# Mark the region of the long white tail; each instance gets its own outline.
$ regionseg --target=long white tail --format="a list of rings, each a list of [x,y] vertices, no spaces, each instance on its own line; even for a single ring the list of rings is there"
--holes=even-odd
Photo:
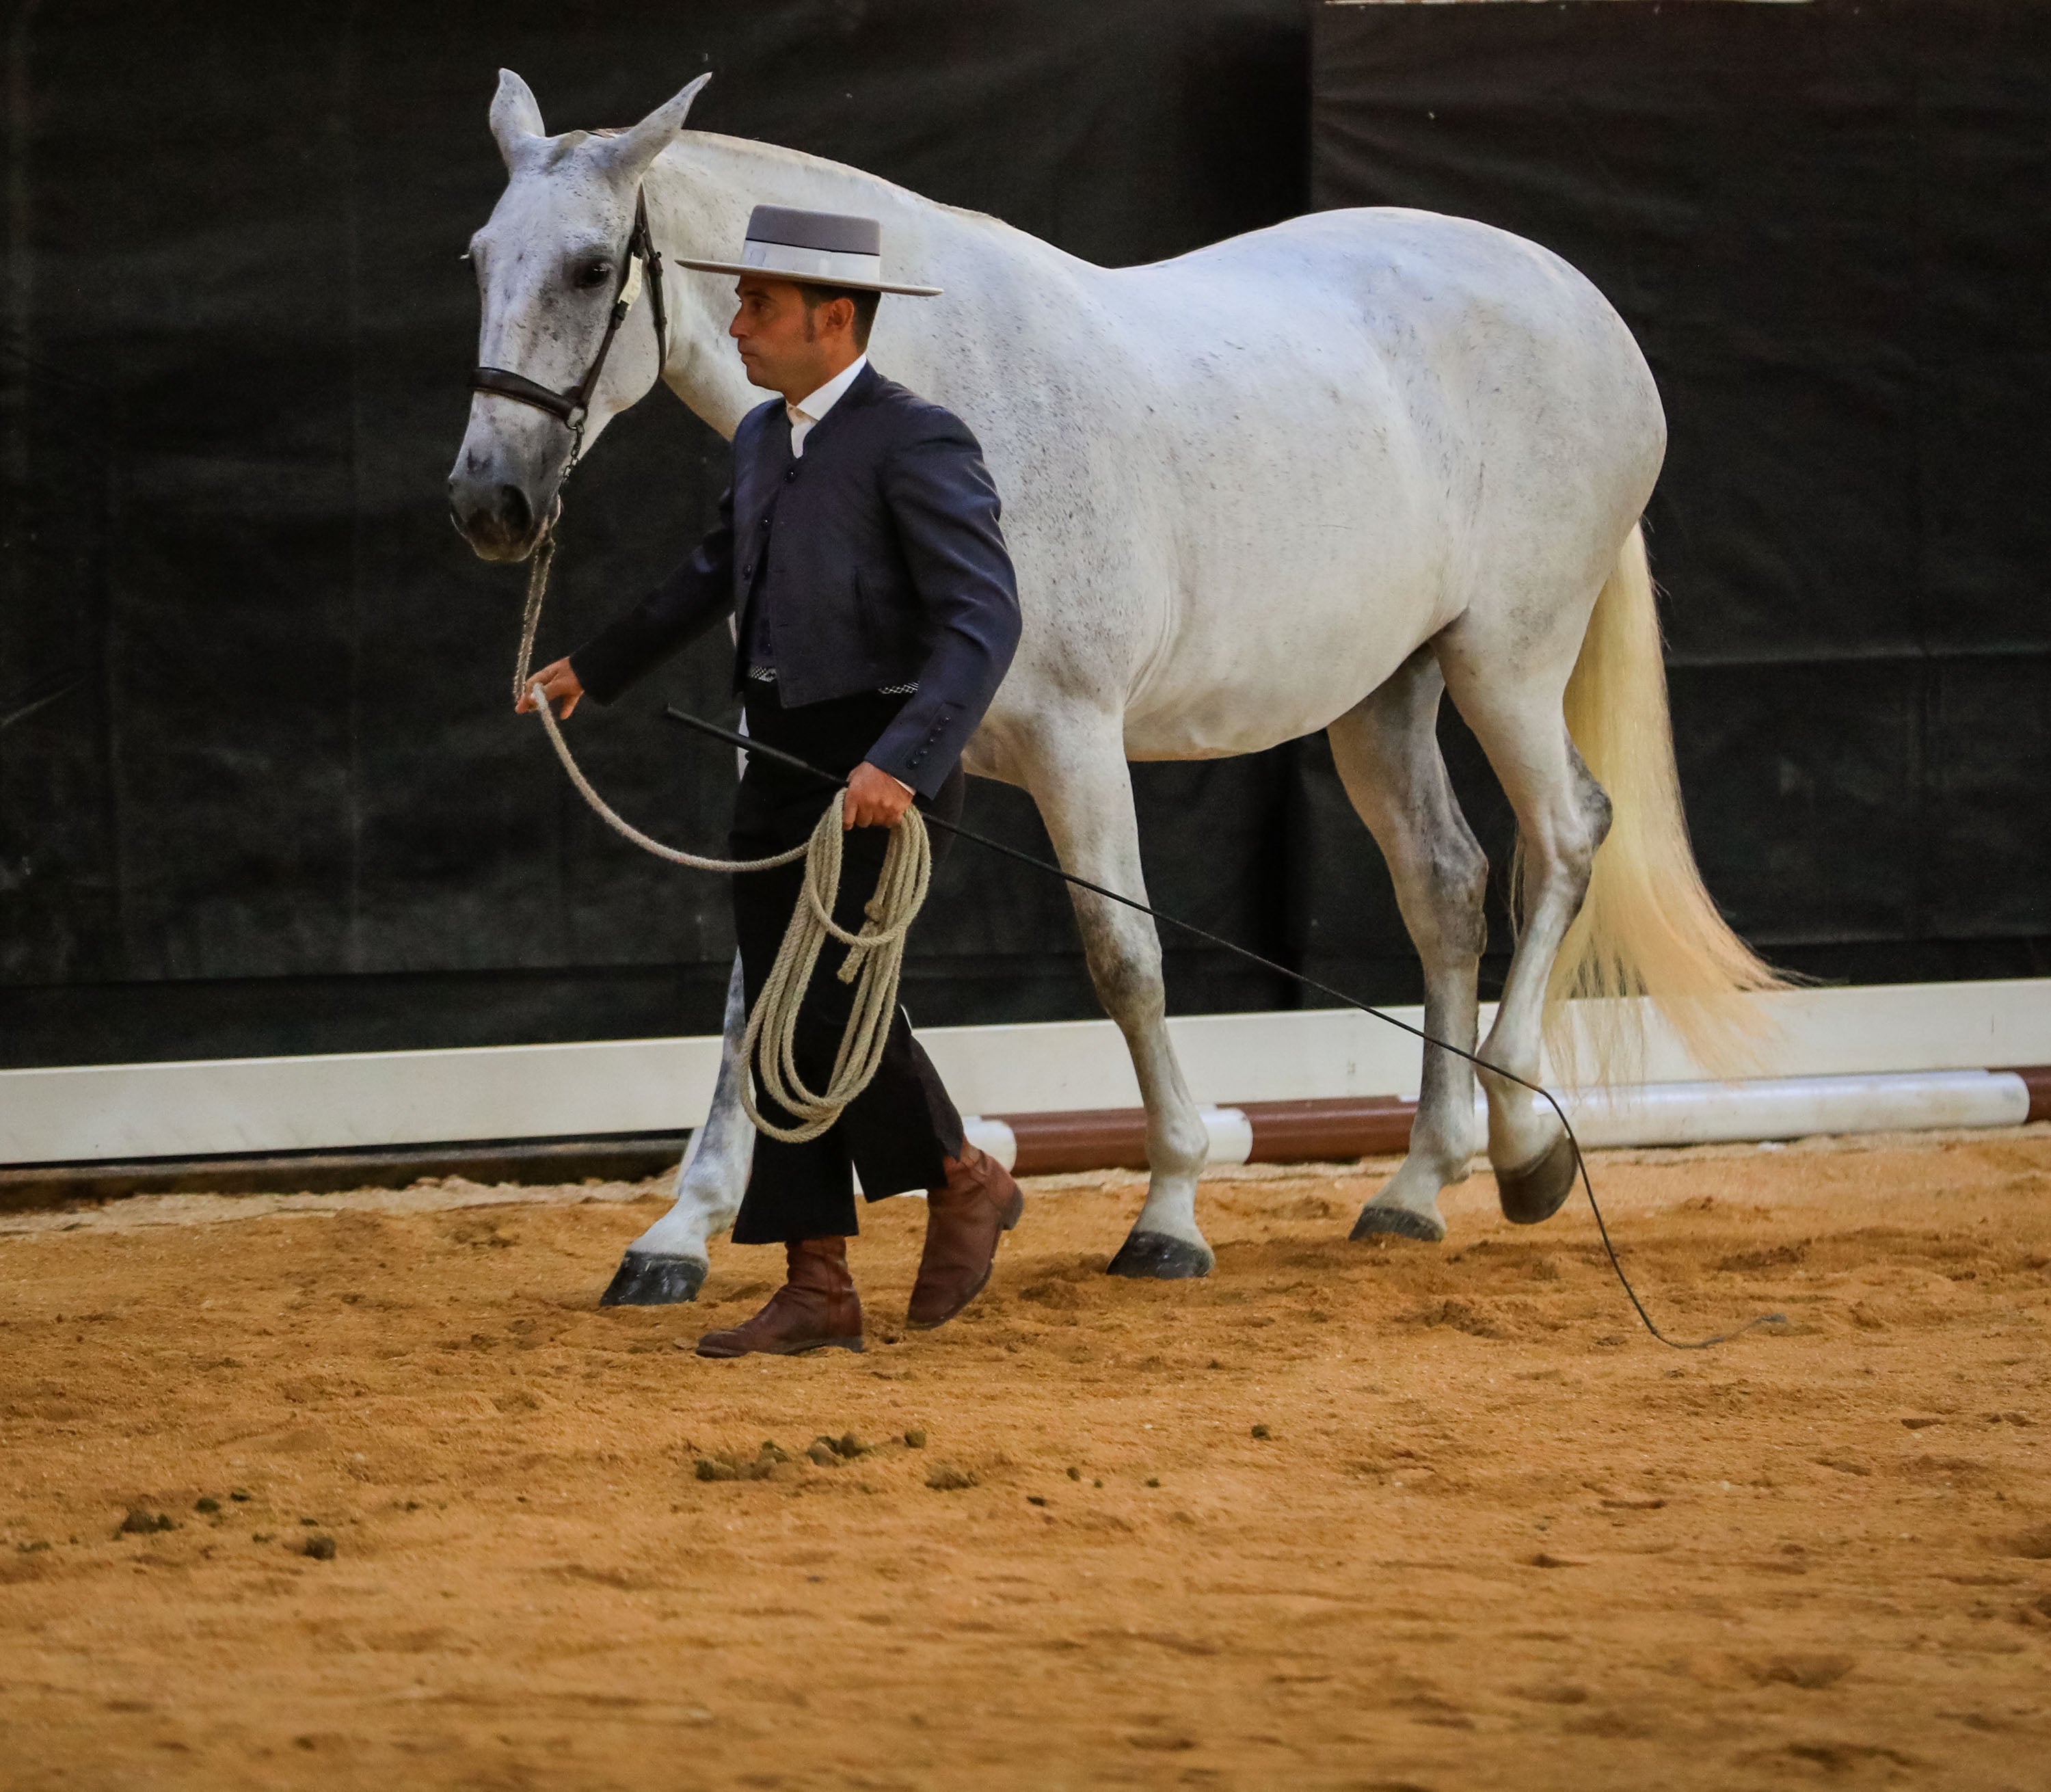
[[[1691,852],[1678,775],[1654,595],[1641,528],[1634,527],[1599,595],[1565,699],[1565,722],[1579,752],[1612,802],[1612,830],[1596,855],[1584,907],[1564,940],[1549,984],[1546,1034],[1553,1060],[1574,1081],[1587,1069],[1604,1082],[1635,1072],[1643,1051],[1635,1004],[1610,1002],[1570,1031],[1565,1004],[1574,998],[1648,996],[1697,1060],[1714,1073],[1737,1074],[1756,1065],[1764,1029],[1756,1008],[1742,999],[1746,993],[1787,986],[1726,924],[1705,888]],[[1575,1033],[1595,1057],[1593,1066],[1575,1064]]]

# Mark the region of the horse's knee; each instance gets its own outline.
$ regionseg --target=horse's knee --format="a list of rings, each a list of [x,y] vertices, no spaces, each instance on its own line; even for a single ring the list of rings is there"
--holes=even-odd
[[[1108,1013],[1126,1030],[1165,1017],[1165,983],[1160,945],[1150,928],[1124,925],[1114,917],[1085,912],[1081,921],[1086,957],[1095,991]]]
[[[1119,955],[1104,963],[1092,958],[1090,966],[1093,985],[1104,1010],[1126,1031],[1149,1026],[1165,1017],[1165,986],[1158,957],[1150,963],[1143,957]]]

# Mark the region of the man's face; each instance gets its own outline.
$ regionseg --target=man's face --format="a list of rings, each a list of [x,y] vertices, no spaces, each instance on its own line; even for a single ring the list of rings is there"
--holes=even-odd
[[[736,281],[736,311],[729,329],[752,384],[799,399],[832,377],[830,332],[821,327],[826,307],[808,313],[798,286],[792,282],[744,275]]]

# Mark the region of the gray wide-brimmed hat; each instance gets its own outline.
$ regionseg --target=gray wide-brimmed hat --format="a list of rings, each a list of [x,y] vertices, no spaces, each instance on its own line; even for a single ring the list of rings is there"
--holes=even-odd
[[[687,268],[735,275],[758,274],[812,283],[916,296],[938,296],[942,288],[883,279],[880,223],[872,217],[762,205],[753,208],[740,262],[676,257],[677,264]]]

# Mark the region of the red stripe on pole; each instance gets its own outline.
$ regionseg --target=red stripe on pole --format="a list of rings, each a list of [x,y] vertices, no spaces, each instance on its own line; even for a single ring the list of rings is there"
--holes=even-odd
[[[1367,1156],[1398,1154],[1406,1151],[1416,1103],[1392,1096],[1244,1103],[1240,1107],[1251,1123],[1252,1136],[1251,1161],[1271,1163],[1340,1161]]]
[[[2014,1067],[2003,1073],[2016,1076],[2022,1080],[2029,1093],[2030,1104],[2026,1123],[2051,1119],[2051,1066]]]
[[[1252,1136],[1251,1161],[1270,1163],[1344,1161],[1365,1156],[1397,1154],[1406,1150],[1416,1103],[1391,1096],[1235,1104],[1250,1122]],[[1010,1128],[1018,1146],[1014,1173],[1033,1175],[1147,1166],[1145,1113],[1135,1108],[993,1115]]]

